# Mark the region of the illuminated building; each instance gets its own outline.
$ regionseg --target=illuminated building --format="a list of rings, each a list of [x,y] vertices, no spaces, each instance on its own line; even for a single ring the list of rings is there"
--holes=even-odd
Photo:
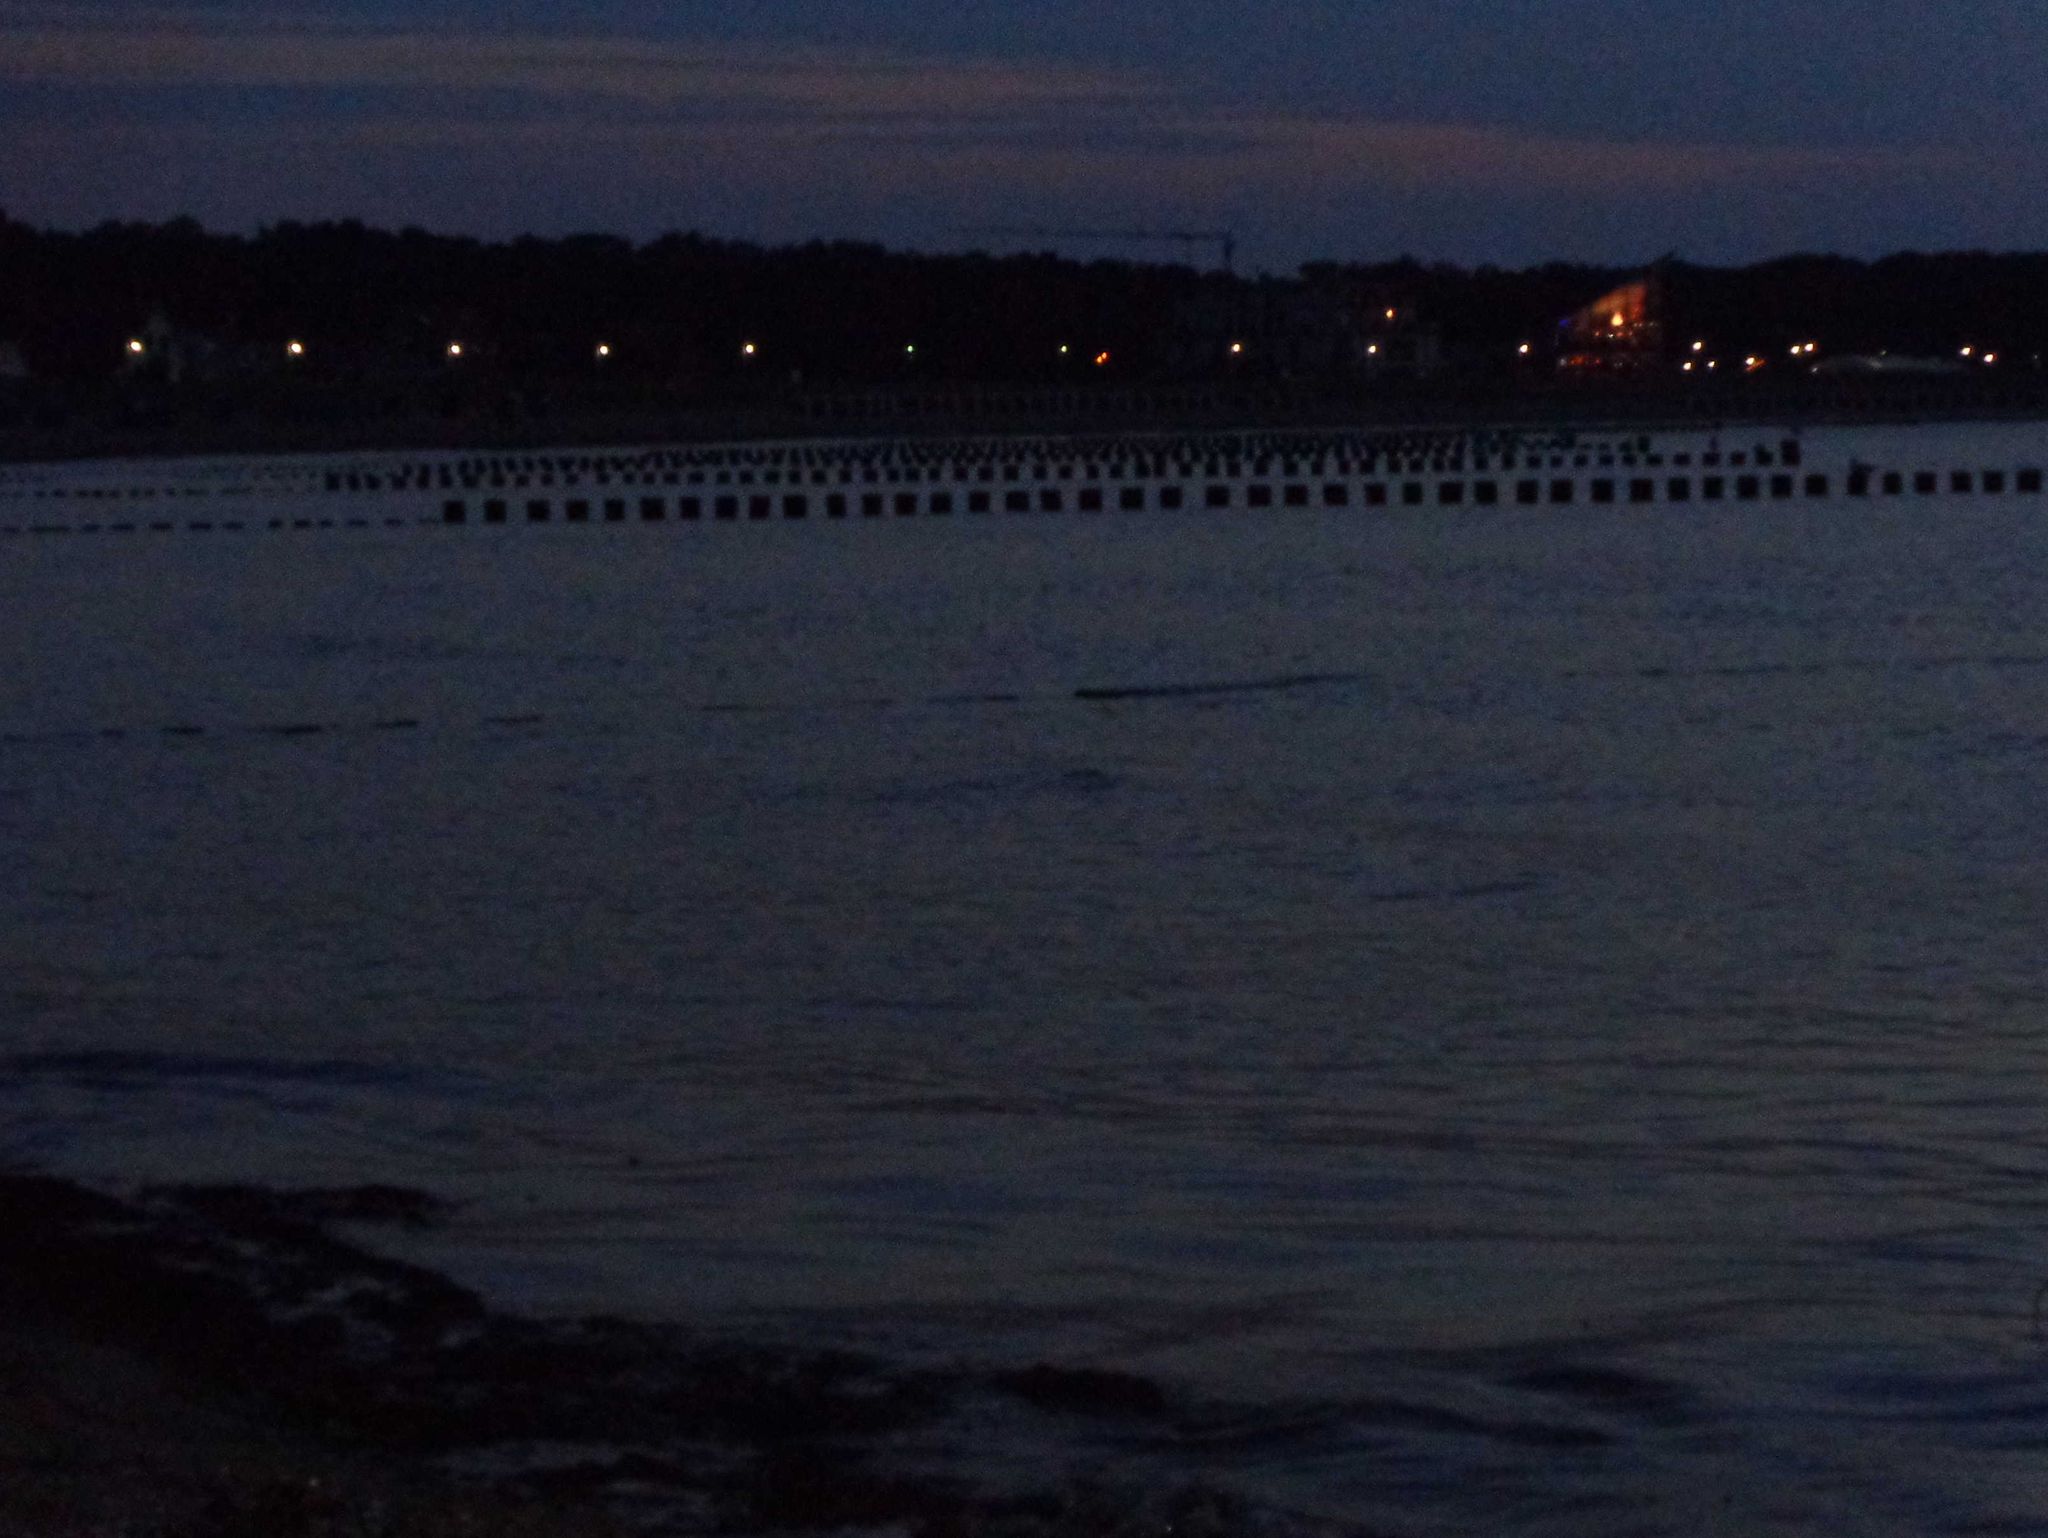
[[[1656,368],[1663,362],[1665,335],[1665,285],[1661,274],[1654,271],[1599,296],[1561,323],[1558,349],[1559,367],[1569,373],[1634,373]]]

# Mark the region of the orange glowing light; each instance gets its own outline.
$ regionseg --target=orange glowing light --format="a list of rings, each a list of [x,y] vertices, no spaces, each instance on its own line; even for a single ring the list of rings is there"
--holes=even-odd
[[[287,354],[294,358],[302,357],[305,353],[305,347],[300,341],[292,340],[287,343],[286,348]]]
[[[1111,360],[1111,353],[1106,350],[1097,354],[1093,361],[1096,367],[1107,367]]]
[[[131,339],[127,344],[127,351],[132,355],[142,355],[146,350],[145,343],[139,339]]]
[[[743,356],[751,358],[758,354],[758,345],[751,341],[743,342],[740,350]]]
[[[462,357],[464,350],[463,344],[459,342],[450,342],[446,350],[447,356],[452,359]]]

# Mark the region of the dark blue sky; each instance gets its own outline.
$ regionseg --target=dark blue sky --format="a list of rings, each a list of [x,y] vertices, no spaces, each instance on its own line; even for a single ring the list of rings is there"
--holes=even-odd
[[[1698,261],[1744,261],[1789,251],[2048,247],[2048,0],[1330,0],[1326,3],[907,0],[621,0],[307,0],[307,4],[0,1],[0,205],[17,218],[63,226],[190,213],[217,227],[344,215],[492,235],[598,229],[645,237],[675,227],[769,240],[841,235],[937,249],[975,243],[959,231],[994,224],[1236,227],[1247,265],[1283,270],[1310,256],[1370,259],[1399,255],[1517,264],[1557,257],[1629,262],[1673,250]],[[1074,247],[1076,254],[1176,254],[1173,249]]]

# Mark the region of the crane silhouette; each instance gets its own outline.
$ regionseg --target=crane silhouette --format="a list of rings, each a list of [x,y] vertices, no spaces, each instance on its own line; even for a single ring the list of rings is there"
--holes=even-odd
[[[1174,230],[1046,227],[1038,226],[988,226],[959,230],[962,235],[985,237],[1122,242],[1175,242],[1187,247],[1212,244],[1218,248],[1224,273],[1233,277],[1237,240],[1233,230]]]

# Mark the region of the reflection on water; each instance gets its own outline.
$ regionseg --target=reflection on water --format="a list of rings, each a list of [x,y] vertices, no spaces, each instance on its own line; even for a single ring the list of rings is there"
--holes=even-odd
[[[13,858],[0,943],[4,1151],[102,1177],[418,1183],[466,1202],[449,1231],[391,1241],[535,1309],[608,1308],[935,1360],[1051,1361],[1145,1373],[1220,1406],[1208,1441],[1094,1448],[1104,1464],[1199,1464],[1302,1510],[1379,1513],[1393,1529],[1931,1531],[2048,1521],[2035,1471],[2048,1426],[2028,1308],[2047,1271],[2048,1057],[2039,930],[2048,660],[2048,569],[2038,503],[1983,500],[1669,511],[1003,519],[896,526],[437,531],[146,547],[9,546],[0,565],[0,839]],[[905,1459],[966,1457],[942,1435]]]

